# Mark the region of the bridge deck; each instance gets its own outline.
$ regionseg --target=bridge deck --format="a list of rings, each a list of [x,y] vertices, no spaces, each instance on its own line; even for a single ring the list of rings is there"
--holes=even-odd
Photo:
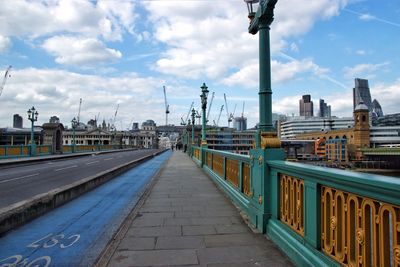
[[[108,261],[108,266],[250,266],[292,266],[290,260],[270,241],[263,234],[253,233],[243,221],[238,211],[230,201],[202,171],[183,152],[175,151],[159,175],[144,204],[133,213],[122,228],[115,241],[109,247],[109,258],[105,257],[100,265]]]

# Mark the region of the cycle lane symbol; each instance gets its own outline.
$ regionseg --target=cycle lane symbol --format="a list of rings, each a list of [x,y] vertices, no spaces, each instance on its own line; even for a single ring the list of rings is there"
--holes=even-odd
[[[31,243],[26,246],[28,248],[32,248],[37,251],[41,249],[48,249],[52,248],[65,249],[70,247],[77,243],[81,236],[78,234],[74,234],[67,236],[63,234],[54,234],[50,233]],[[0,267],[46,267],[50,266],[51,262],[51,256],[41,256],[33,259],[22,255],[16,254],[0,260]]]

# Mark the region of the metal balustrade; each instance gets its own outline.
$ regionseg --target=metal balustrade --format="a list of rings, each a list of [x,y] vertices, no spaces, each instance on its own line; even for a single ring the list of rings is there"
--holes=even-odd
[[[297,178],[285,175],[280,175],[280,214],[279,219],[290,227],[295,231],[302,236],[304,236],[304,180],[298,179]]]
[[[31,148],[28,144],[28,146],[24,145],[6,145],[4,146],[0,146],[0,158],[4,158],[23,157],[27,157],[29,156],[29,152]],[[50,145],[36,145],[36,155],[48,155],[52,153],[52,146]]]
[[[195,147],[195,161],[200,165],[242,210],[249,218],[249,222],[264,232],[298,264],[304,266],[400,266],[400,179],[396,178],[340,170],[278,160],[269,160],[267,155],[246,156],[220,151]],[[263,226],[257,226],[262,219]]]
[[[227,188],[229,191],[228,195],[233,198],[236,203],[240,205],[242,209],[249,210],[250,206],[251,191],[250,188],[251,179],[250,172],[250,156],[235,154],[232,153],[196,147],[192,147],[193,151],[193,159],[200,165],[204,164],[203,168],[208,171],[223,188]],[[204,162],[200,161],[204,152]]]
[[[0,146],[0,158],[8,158],[27,157],[31,154],[29,154],[31,148],[30,145],[15,145],[11,146],[5,145],[7,146]],[[81,152],[100,151],[116,149],[120,149],[135,148],[131,145],[75,145],[75,152]],[[42,155],[48,155],[53,154],[52,145],[35,145],[36,151],[35,155],[39,156]],[[61,149],[62,153],[73,153],[73,145],[63,145]]]

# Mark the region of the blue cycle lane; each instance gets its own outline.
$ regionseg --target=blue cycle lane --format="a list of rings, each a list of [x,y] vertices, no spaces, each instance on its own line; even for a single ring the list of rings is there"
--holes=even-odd
[[[95,261],[137,202],[151,179],[171,155],[171,151],[167,151],[139,165],[118,177],[66,204],[50,212],[15,230],[9,232],[4,236],[0,238],[0,267],[17,266],[35,267],[60,266],[92,266]]]

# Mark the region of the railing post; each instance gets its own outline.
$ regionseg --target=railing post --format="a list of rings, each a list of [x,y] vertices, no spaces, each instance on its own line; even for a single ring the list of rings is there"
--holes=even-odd
[[[227,166],[227,157],[224,156],[223,159],[223,179],[226,180],[226,176],[227,172],[226,168]]]
[[[309,180],[305,180],[304,184],[305,188],[304,197],[304,236],[305,240],[315,248],[318,249],[320,248],[320,237],[321,229],[320,224],[321,218],[320,207],[321,209],[320,200],[321,196],[319,187],[317,183]]]
[[[241,161],[239,161],[239,175],[238,188],[240,192],[243,192],[243,164],[245,164]]]
[[[284,160],[284,153],[283,149],[277,148],[269,148],[265,149],[261,148],[262,149],[251,149],[250,154],[251,164],[250,162],[251,187],[250,191],[252,192],[251,203],[251,214],[250,218],[253,225],[261,232],[266,233],[266,225],[274,209],[273,207],[278,205],[278,186],[277,175],[272,175],[272,177],[266,162],[269,160]]]

